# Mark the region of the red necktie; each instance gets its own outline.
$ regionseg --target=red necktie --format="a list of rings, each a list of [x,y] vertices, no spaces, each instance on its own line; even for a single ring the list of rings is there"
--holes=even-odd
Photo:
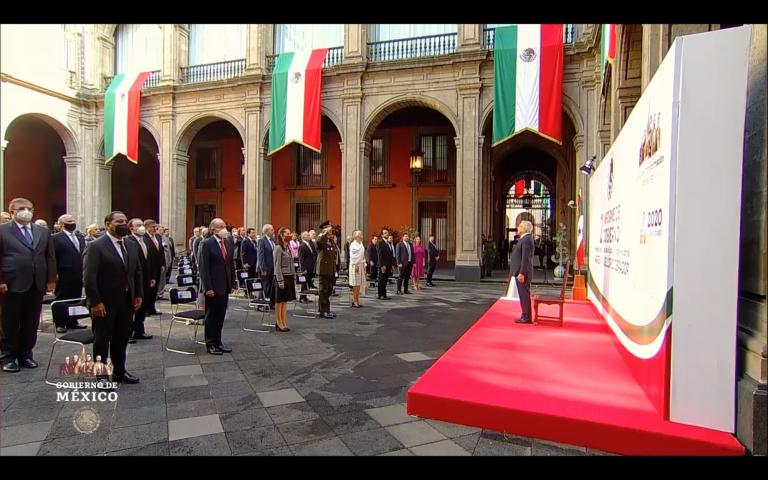
[[[221,250],[223,258],[226,260],[227,256],[227,254],[226,249],[224,245],[223,240],[221,240],[220,243]]]

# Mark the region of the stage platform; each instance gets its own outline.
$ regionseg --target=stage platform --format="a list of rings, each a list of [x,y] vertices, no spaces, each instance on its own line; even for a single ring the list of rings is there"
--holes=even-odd
[[[569,302],[565,307],[565,323],[563,327],[513,323],[521,315],[518,301],[499,299],[412,387],[407,394],[407,410],[409,414],[516,435],[581,446],[626,455],[744,455],[743,447],[732,434],[667,421],[657,412],[626,364],[619,349],[623,348],[590,302]]]

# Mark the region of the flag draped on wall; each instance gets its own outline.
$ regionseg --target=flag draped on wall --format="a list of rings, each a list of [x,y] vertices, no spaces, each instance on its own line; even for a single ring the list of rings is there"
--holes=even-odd
[[[272,108],[269,135],[269,156],[293,142],[298,143],[318,152],[321,148],[321,119],[320,104],[322,73],[322,68],[328,49],[317,49],[310,52],[293,52],[283,53],[278,56],[272,79]]]
[[[501,27],[495,29],[494,65],[493,147],[524,130],[530,130],[558,143],[562,143],[562,89],[564,66],[563,24],[531,24]]]
[[[119,154],[123,154],[133,163],[138,164],[139,125],[141,89],[151,72],[143,72],[136,74],[119,74],[115,76],[105,93],[104,106],[104,155],[107,163]]]
[[[607,64],[614,64],[616,53],[616,24],[602,24],[601,31],[601,58],[600,62],[601,74],[601,82],[605,83],[605,77]]]
[[[584,241],[584,217],[582,201],[581,196],[580,190],[577,197],[577,202],[579,214],[578,225],[577,257],[577,270],[581,270],[585,264],[584,261],[584,252],[585,248]]]

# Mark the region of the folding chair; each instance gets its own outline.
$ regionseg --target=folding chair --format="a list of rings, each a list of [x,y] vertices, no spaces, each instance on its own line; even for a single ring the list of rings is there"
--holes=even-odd
[[[319,318],[319,290],[317,289],[308,288],[305,290],[297,291],[297,299],[294,303],[294,307],[291,313],[295,316],[302,318]],[[302,296],[311,296],[315,297],[317,305],[317,311],[313,312],[306,308],[299,309],[297,304],[301,303],[297,300]],[[297,285],[301,290],[308,283],[305,276],[297,273],[296,280]]]
[[[43,301],[43,305],[51,305],[54,300],[55,300],[55,296],[51,294],[46,293],[44,296]],[[38,327],[38,332],[42,332],[43,328],[43,311],[41,308],[41,312]]]
[[[172,288],[169,293],[172,312],[171,311],[172,318],[170,322],[168,333],[166,338],[165,347],[167,351],[189,355],[195,353],[169,348],[169,341],[172,328],[174,323],[182,323],[186,326],[188,320],[194,321],[194,337],[189,338],[194,343],[203,345],[206,343],[197,340],[197,336],[199,324],[198,321],[204,319],[206,313],[201,310],[190,310],[179,312],[179,305],[185,304],[196,303],[197,299],[197,292],[194,286],[185,288]]]
[[[233,308],[233,310],[246,313],[242,323],[242,330],[247,332],[268,333],[270,330],[265,330],[251,329],[247,328],[247,321],[251,311],[256,310],[262,313],[261,321],[263,326],[274,327],[274,324],[264,323],[264,318],[269,310],[269,299],[263,296],[263,286],[260,279],[256,278],[247,278],[245,281],[248,303],[245,307],[238,306]]]
[[[180,287],[188,287],[193,286],[197,284],[197,279],[195,275],[190,273],[191,274],[180,274],[176,276],[176,284]]]
[[[90,310],[84,305],[86,298],[76,298],[53,301],[51,304],[51,309],[54,320],[54,323],[65,324],[69,321],[76,321],[82,318],[90,318]],[[85,345],[94,343],[94,335],[92,329],[80,329],[62,334],[60,337],[55,333],[54,341],[48,363],[45,376],[45,383],[54,386],[57,384],[50,381],[48,376],[57,343],[61,343],[77,345],[84,349]]]
[[[248,279],[248,271],[243,269],[238,269],[235,273],[237,285],[237,290],[235,294],[230,296],[231,299],[239,300],[249,298],[246,283]]]

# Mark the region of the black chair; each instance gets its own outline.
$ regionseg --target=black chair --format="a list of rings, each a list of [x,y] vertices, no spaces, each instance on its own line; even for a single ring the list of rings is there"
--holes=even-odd
[[[306,277],[301,274],[297,274],[296,276],[297,290],[298,288],[297,295],[299,299],[302,296],[311,296],[315,297],[317,305],[317,311],[311,311],[306,308],[299,309],[298,306],[300,302],[297,299],[294,303],[294,307],[291,313],[295,316],[302,318],[319,318],[319,290],[311,288],[304,288],[307,283]]]
[[[43,305],[51,305],[55,299],[55,297],[53,294],[45,293],[43,300]],[[43,328],[43,311],[41,308],[41,313],[38,326],[38,332],[42,332]]]
[[[90,318],[90,311],[85,305],[85,298],[77,298],[54,301],[51,304],[51,310],[55,324],[66,324],[84,318]],[[48,376],[57,343],[79,345],[83,351],[86,345],[94,343],[94,335],[92,329],[80,329],[63,334],[59,336],[55,333],[54,341],[46,370],[45,379],[46,384],[55,386],[56,383],[50,381]]]
[[[248,302],[245,307],[239,306],[233,308],[233,310],[247,313],[245,314],[242,324],[242,330],[247,332],[268,333],[270,330],[265,330],[251,329],[247,328],[247,321],[251,311],[260,311],[262,314],[261,321],[263,326],[274,327],[274,324],[264,323],[264,318],[269,310],[269,299],[264,297],[264,290],[260,279],[256,278],[248,278],[244,281],[247,294]]]
[[[197,277],[193,274],[180,274],[176,276],[176,284],[181,288],[193,286],[197,284]]]
[[[171,313],[172,317],[165,343],[165,349],[172,352],[184,354],[195,354],[192,352],[169,348],[169,340],[174,323],[182,323],[188,326],[188,321],[192,321],[194,325],[194,337],[190,338],[191,342],[203,345],[206,343],[197,340],[198,327],[200,323],[199,321],[204,319],[206,313],[202,310],[196,310],[179,311],[181,305],[185,304],[196,303],[197,299],[197,292],[194,286],[184,288],[172,288],[169,293],[172,312]]]
[[[239,269],[235,271],[235,276],[237,287],[236,293],[230,296],[231,299],[237,300],[249,298],[246,284],[248,279],[248,271],[244,269]]]

